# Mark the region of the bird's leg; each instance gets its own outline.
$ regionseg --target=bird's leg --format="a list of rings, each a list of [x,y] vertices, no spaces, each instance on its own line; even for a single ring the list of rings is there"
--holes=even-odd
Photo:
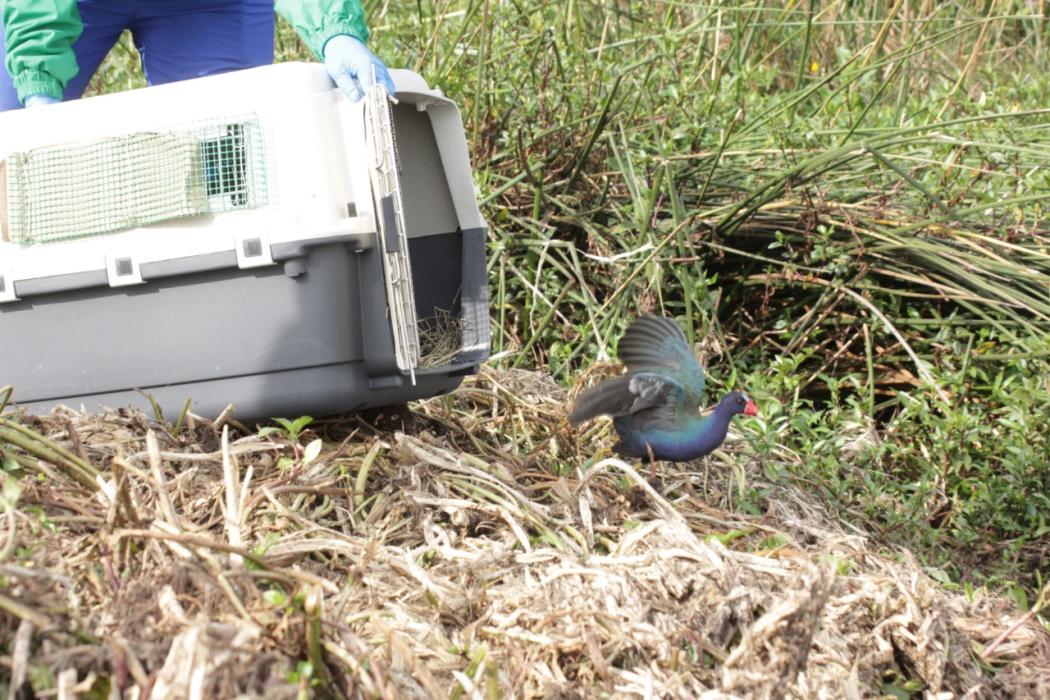
[[[651,482],[655,481],[656,476],[656,472],[655,468],[656,464],[656,460],[652,449],[650,444],[646,443],[646,450],[648,454],[649,468],[649,474]]]

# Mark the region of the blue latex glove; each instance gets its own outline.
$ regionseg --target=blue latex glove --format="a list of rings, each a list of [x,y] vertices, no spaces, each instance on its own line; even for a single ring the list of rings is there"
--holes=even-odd
[[[359,101],[376,82],[384,86],[392,96],[395,92],[394,84],[384,63],[359,40],[348,35],[336,35],[326,42],[323,50],[325,68],[342,92],[353,101]]]
[[[59,103],[61,101],[46,95],[41,94],[37,95],[32,95],[26,98],[24,105],[26,108],[30,108],[39,106]]]

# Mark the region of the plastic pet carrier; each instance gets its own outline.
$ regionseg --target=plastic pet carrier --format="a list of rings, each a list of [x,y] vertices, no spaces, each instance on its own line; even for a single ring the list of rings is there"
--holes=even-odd
[[[320,64],[288,63],[0,115],[0,384],[14,385],[13,400],[35,412],[63,403],[78,409],[150,405],[150,396],[171,416],[190,399],[195,414],[214,415],[232,403],[241,418],[350,411],[447,393],[487,359],[490,349],[485,251],[486,226],[478,209],[461,117],[456,106],[412,72],[395,70],[396,102],[378,87],[357,104],[340,96]]]

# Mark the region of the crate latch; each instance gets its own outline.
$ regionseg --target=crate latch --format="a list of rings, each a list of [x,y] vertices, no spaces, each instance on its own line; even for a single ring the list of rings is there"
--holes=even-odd
[[[238,267],[242,269],[270,265],[274,264],[268,237],[257,234],[242,234],[235,236],[235,249]]]
[[[134,285],[143,283],[139,263],[134,257],[126,255],[106,255],[106,268],[109,286],[114,287]]]

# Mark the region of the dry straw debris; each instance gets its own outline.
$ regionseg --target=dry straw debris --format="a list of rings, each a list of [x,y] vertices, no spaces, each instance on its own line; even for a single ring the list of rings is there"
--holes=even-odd
[[[781,490],[760,518],[721,509],[730,486],[720,462],[748,461],[733,445],[703,466],[641,468],[600,455],[609,438],[604,425],[576,434],[564,425],[565,395],[548,377],[534,373],[486,371],[456,392],[405,412],[316,422],[293,442],[190,416],[178,430],[128,410],[88,416],[64,410],[36,419],[7,414],[0,426],[2,456],[24,475],[4,491],[9,507],[0,543],[0,684],[13,697],[99,697],[152,698],[298,697],[304,691],[335,697],[427,698],[432,697],[869,698],[896,688],[929,698],[1050,698],[1050,634],[1003,599],[982,592],[970,598],[935,583],[907,553],[892,557],[861,533],[834,522],[801,492]],[[326,448],[306,448],[320,436]]]
[[[463,332],[466,324],[462,317],[447,310],[435,309],[435,314],[431,317],[420,319],[418,325],[418,329],[420,341],[420,366],[425,368],[442,366],[451,362],[459,352],[462,347]]]

